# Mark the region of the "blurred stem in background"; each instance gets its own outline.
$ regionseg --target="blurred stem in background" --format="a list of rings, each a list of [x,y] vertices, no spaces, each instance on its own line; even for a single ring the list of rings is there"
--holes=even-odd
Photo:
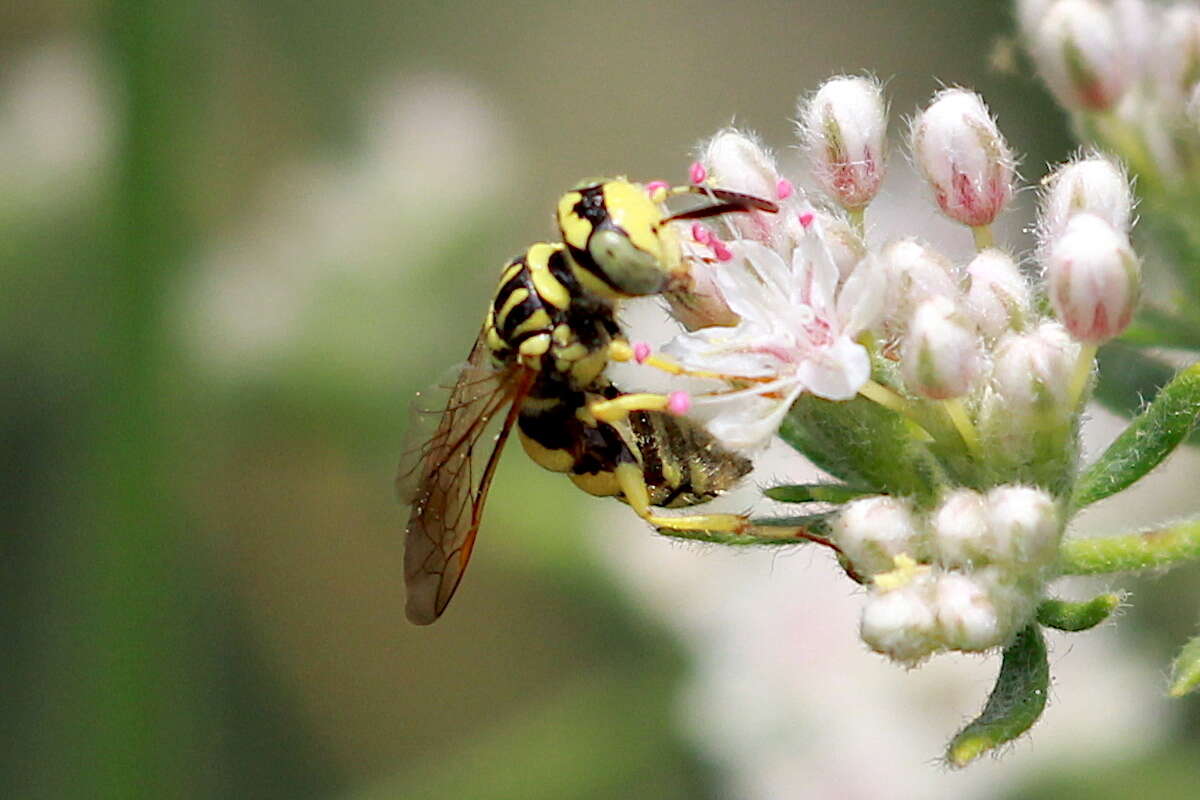
[[[204,696],[211,673],[200,651],[195,616],[189,613],[195,561],[190,559],[172,471],[187,461],[171,455],[170,433],[182,427],[168,423],[174,355],[163,317],[167,292],[178,273],[188,237],[176,156],[197,106],[192,90],[198,81],[188,48],[195,41],[193,4],[174,0],[115,0],[106,8],[106,43],[119,96],[118,143],[104,246],[108,271],[97,284],[93,369],[94,401],[84,424],[83,502],[60,577],[68,613],[57,662],[49,677],[57,705],[51,712],[72,763],[55,765],[62,772],[45,776],[47,783],[69,782],[60,796],[123,797],[181,797],[208,794],[198,772],[213,767],[205,752]]]

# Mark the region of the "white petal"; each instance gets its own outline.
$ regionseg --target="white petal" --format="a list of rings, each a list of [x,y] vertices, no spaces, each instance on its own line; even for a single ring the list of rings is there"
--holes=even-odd
[[[857,265],[846,280],[837,298],[837,315],[843,332],[848,336],[852,337],[875,326],[883,318],[887,292],[887,273],[873,256],[868,256]]]
[[[727,447],[739,450],[753,450],[766,446],[777,430],[792,402],[799,393],[799,387],[783,399],[771,399],[760,397],[747,398],[731,404],[729,412],[719,414],[708,422],[708,430]]]
[[[814,309],[818,316],[831,316],[834,309],[834,297],[840,275],[832,254],[824,238],[824,234],[819,220],[814,219],[812,226],[802,239],[799,246],[793,251],[792,270],[795,277],[804,288],[801,298]]]
[[[870,361],[867,349],[843,335],[828,347],[817,350],[797,368],[797,375],[812,394],[826,399],[838,401],[853,398],[870,377]]]
[[[713,327],[679,335],[663,347],[663,351],[678,360],[685,368],[715,372],[733,376],[754,377],[764,377],[776,375],[781,367],[780,360],[771,354],[768,346],[773,340],[765,329],[753,323],[744,321],[736,327]]]

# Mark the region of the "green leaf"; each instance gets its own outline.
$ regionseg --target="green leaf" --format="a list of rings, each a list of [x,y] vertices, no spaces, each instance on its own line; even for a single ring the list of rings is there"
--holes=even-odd
[[[963,767],[985,753],[1022,735],[1038,720],[1046,704],[1049,681],[1049,670],[1045,644],[1038,624],[1031,624],[1020,633],[1012,645],[1005,649],[998,679],[980,716],[969,724],[952,739],[947,751],[947,760],[952,767]]]
[[[1090,629],[1107,619],[1120,602],[1120,596],[1113,593],[1105,593],[1085,602],[1073,602],[1053,598],[1044,600],[1037,608],[1037,619],[1042,625],[1064,631],[1075,632]]]
[[[874,494],[872,490],[840,484],[826,483],[814,483],[810,484],[784,485],[764,489],[765,496],[776,501],[795,503],[821,502],[836,503],[844,503],[862,496]]]
[[[1200,519],[1191,519],[1141,532],[1112,536],[1068,539],[1061,545],[1059,555],[1059,571],[1065,575],[1086,575],[1168,568],[1200,557]]]
[[[1075,508],[1081,508],[1125,489],[1159,465],[1195,427],[1200,410],[1200,362],[1183,370],[1169,383],[1160,390],[1154,400],[1118,437],[1093,465],[1087,468],[1077,481],[1073,501]]]
[[[1180,697],[1200,687],[1200,635],[1190,640],[1183,648],[1173,664],[1169,692],[1171,697]]]
[[[860,395],[846,401],[831,401],[803,394],[793,405],[780,428],[779,436],[818,467],[849,484],[869,488],[875,493],[885,493],[929,499],[935,496],[940,481],[941,469],[926,448],[914,439],[911,423],[900,415]]]

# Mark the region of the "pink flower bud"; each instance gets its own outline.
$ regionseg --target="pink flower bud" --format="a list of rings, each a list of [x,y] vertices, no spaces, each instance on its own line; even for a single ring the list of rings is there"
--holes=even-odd
[[[1045,258],[1047,289],[1057,315],[1074,338],[1082,342],[1100,344],[1120,334],[1130,324],[1140,291],[1140,264],[1125,235],[1117,231],[1105,220],[1091,213],[1080,213],[1071,217],[1062,235],[1049,243]]]
[[[1011,256],[1001,250],[990,248],[979,252],[968,266],[969,287],[966,300],[967,306],[980,330],[985,336],[995,339],[1009,330],[1022,327],[1032,314],[1029,285]]]
[[[974,325],[950,299],[938,296],[927,299],[918,306],[903,343],[900,364],[906,387],[914,393],[933,399],[947,399],[961,396],[969,392],[980,371],[982,359],[982,343]]]
[[[711,327],[730,327],[738,324],[740,317],[730,309],[729,304],[716,283],[714,269],[721,268],[698,256],[699,248],[685,243],[684,250],[688,271],[686,277],[675,282],[664,294],[670,308],[671,315],[690,331]],[[708,244],[698,246],[708,251]]]
[[[1011,199],[1015,165],[1008,146],[980,97],[975,93],[961,89],[948,89],[937,94],[932,103],[912,120],[911,145],[915,161],[934,191],[937,202],[943,212],[960,223],[974,227],[990,224]]]
[[[891,243],[884,248],[881,255],[881,262],[887,274],[889,301],[888,321],[891,331],[903,330],[918,305],[924,300],[934,296],[943,296],[957,301],[961,295],[957,277],[953,272],[953,265],[944,255],[916,239],[910,238]]]
[[[1079,212],[1092,213],[1104,219],[1118,232],[1128,232],[1131,223],[1133,198],[1128,178],[1120,165],[1108,157],[1100,154],[1094,154],[1062,165],[1046,179],[1039,209],[1038,231],[1044,243],[1062,234],[1070,217]]]
[[[1094,0],[1059,0],[1046,10],[1029,41],[1029,48],[1042,78],[1061,105],[1072,110],[1101,111],[1112,107],[1122,96],[1130,84],[1132,73],[1128,60],[1126,47],[1116,26],[1112,11],[1106,6]]]
[[[867,205],[878,192],[885,170],[886,111],[881,88],[876,80],[860,77],[838,77],[825,82],[812,98],[802,103],[799,112],[800,133],[812,164],[814,176],[825,191],[846,209],[858,209]]]
[[[751,134],[732,128],[728,128],[718,132],[703,146],[701,160],[711,184],[718,187],[767,199],[776,197],[782,177],[770,152]],[[773,214],[757,211],[730,215],[727,219],[744,236],[771,246],[781,231],[783,213]]]

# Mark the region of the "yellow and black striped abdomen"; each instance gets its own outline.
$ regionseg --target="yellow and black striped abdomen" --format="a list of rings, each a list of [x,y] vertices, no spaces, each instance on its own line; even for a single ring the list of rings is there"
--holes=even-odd
[[[700,504],[728,490],[752,468],[749,461],[721,447],[703,428],[687,419],[660,412],[634,412],[626,419],[611,423],[595,420],[587,411],[588,400],[616,398],[621,392],[608,383],[598,383],[588,392],[567,392],[548,397],[529,396],[523,403],[518,422],[521,440],[528,455],[538,464],[553,471],[568,473],[576,485],[592,494],[602,496],[621,496],[614,470],[622,464],[636,464],[645,479],[651,506],[678,507]]]

